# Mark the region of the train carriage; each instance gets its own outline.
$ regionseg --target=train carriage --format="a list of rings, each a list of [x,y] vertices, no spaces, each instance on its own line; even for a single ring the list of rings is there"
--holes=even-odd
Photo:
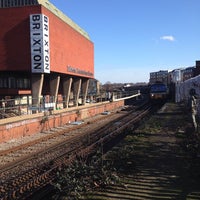
[[[154,85],[153,83],[150,87],[150,100],[155,100],[153,101],[160,100],[166,100],[168,96],[168,87],[163,83],[155,83]]]

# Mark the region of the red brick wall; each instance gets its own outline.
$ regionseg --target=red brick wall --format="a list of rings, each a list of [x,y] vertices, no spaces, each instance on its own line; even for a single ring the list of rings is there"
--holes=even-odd
[[[76,120],[83,120],[87,118],[92,117],[105,111],[111,111],[120,107],[124,106],[124,100],[121,100],[121,101],[95,104],[86,108],[87,107],[74,108],[74,110],[68,111],[54,111],[53,115],[48,116],[47,120],[44,120],[44,116],[41,112],[41,114],[35,114],[35,116],[28,116],[20,117],[11,119],[5,120],[7,119],[0,120],[0,143],[8,141],[12,139],[16,139],[25,136],[36,134],[42,131],[46,131],[52,128],[62,126],[70,122],[72,122]]]
[[[0,70],[24,71],[30,71],[31,67],[30,60],[31,62],[30,51],[30,39],[29,16],[30,14],[34,14],[43,13],[49,17],[50,45],[50,57],[51,71],[54,72],[77,75],[82,76],[91,77],[87,75],[78,74],[67,71],[67,66],[69,65],[75,68],[94,74],[94,47],[93,43],[64,22],[44,7],[38,6],[26,6],[28,7],[10,8],[0,9],[0,24],[1,28],[0,35]]]
[[[58,71],[64,73],[68,72],[67,71],[67,65],[69,65],[75,68],[83,69],[84,71],[88,71],[94,74],[94,46],[92,42],[87,39],[75,30],[69,26],[64,22],[53,14],[48,10],[44,8],[43,8],[41,12],[49,17],[50,44],[51,54],[51,70],[54,71]],[[73,73],[70,72],[70,74],[73,74]]]
[[[25,71],[29,71],[31,70],[30,59],[31,59],[30,54],[30,36],[29,20],[29,16],[30,12],[40,13],[41,11],[40,7],[25,7],[21,8],[10,8],[0,9],[0,28],[1,26],[0,35],[0,70]]]

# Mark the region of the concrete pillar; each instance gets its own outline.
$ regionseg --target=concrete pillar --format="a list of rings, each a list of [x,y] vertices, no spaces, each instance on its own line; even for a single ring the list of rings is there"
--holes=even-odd
[[[51,103],[56,103],[52,105],[54,105],[54,109],[56,104],[57,99],[59,86],[60,82],[60,76],[58,75],[51,75],[50,78],[50,96],[54,97],[53,98],[53,102]]]
[[[100,82],[98,80],[96,83],[97,92],[96,90],[97,95],[100,95]]]
[[[63,108],[68,108],[70,95],[71,91],[71,88],[73,79],[70,77],[64,77],[63,80],[63,97],[64,95],[63,100]]]
[[[40,103],[40,98],[42,91],[43,84],[44,78],[44,74],[32,74],[32,106],[35,107],[39,107]]]
[[[82,80],[81,78],[75,78],[73,79],[74,83],[73,91],[74,99],[74,106],[78,106],[78,103],[80,92]]]
[[[89,79],[82,79],[82,89],[83,95],[82,100],[82,104],[85,105],[87,96],[89,83]]]

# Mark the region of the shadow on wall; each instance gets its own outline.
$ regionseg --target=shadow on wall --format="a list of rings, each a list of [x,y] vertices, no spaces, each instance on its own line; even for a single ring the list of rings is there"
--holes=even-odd
[[[30,31],[29,18],[27,18],[13,28],[6,34],[4,39],[5,43],[6,57],[5,63],[8,69],[14,71],[17,69],[23,71],[21,70],[30,71],[31,69],[32,68],[28,68],[28,70],[27,70],[27,66],[31,66],[30,61],[31,63],[31,59],[30,38]]]

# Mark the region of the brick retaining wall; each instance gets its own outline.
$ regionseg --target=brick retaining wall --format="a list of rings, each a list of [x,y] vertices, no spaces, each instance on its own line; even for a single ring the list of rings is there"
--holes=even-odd
[[[105,111],[111,111],[113,110],[124,106],[124,99],[119,101],[99,103],[73,108],[69,108],[65,110],[56,110],[52,112],[54,113],[41,113],[21,116],[4,119],[0,119],[0,143],[26,136],[39,133],[39,132],[51,130],[49,129],[53,128],[58,127],[77,120],[83,120],[101,113]]]

